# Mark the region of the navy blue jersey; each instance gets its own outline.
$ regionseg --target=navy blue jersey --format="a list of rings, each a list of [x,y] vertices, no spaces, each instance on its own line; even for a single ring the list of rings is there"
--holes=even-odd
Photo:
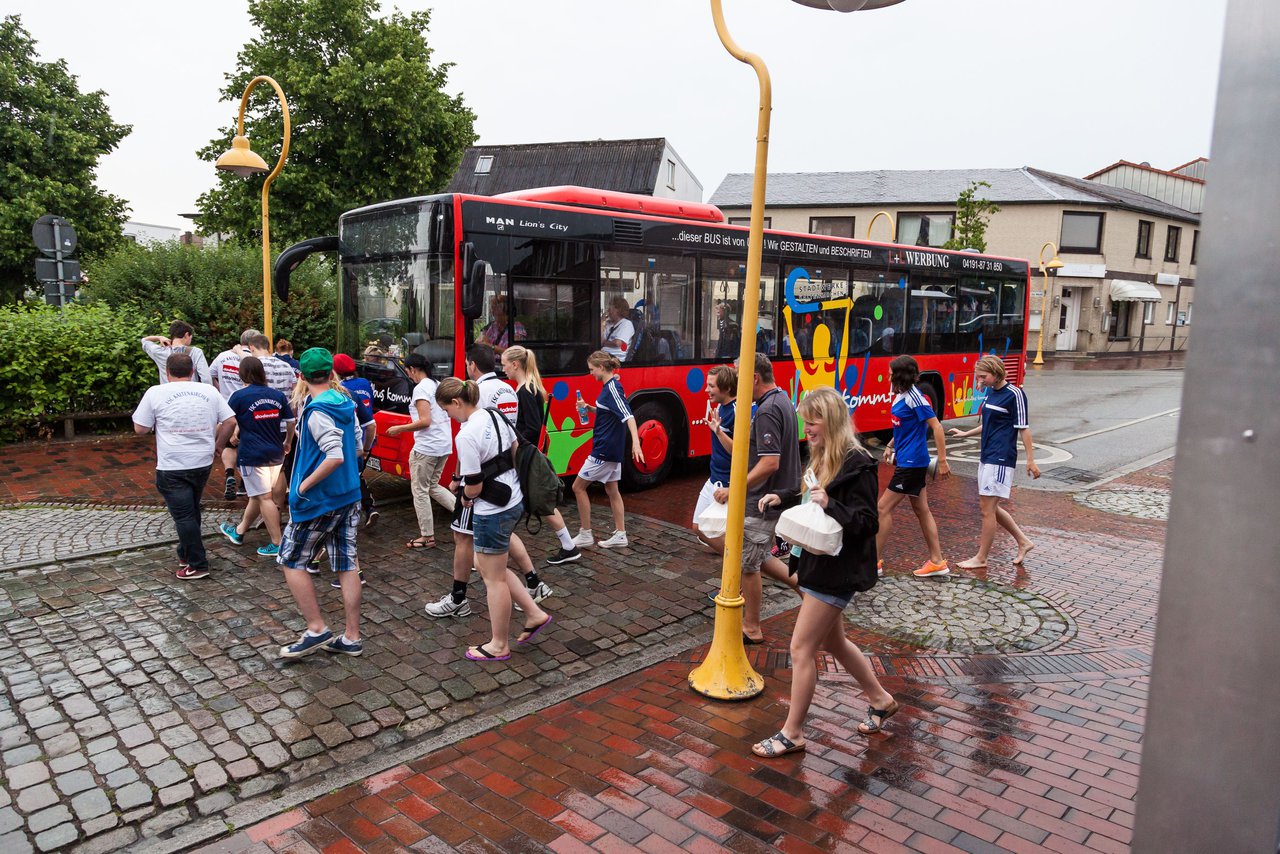
[[[1019,431],[1029,427],[1027,402],[1025,394],[1020,387],[1007,383],[1002,387],[989,389],[986,397],[981,405],[982,431],[980,461],[985,464],[1014,466],[1018,460],[1017,444]]]
[[[238,465],[252,467],[280,465],[283,459],[284,434],[282,430],[283,423],[295,419],[283,392],[265,386],[251,385],[235,391],[228,400],[228,405],[235,414],[239,428]]]
[[[350,393],[356,404],[356,418],[358,425],[362,427],[366,426],[374,421],[373,394],[370,382],[366,379],[355,377],[350,377],[341,381],[342,386]]]
[[[724,487],[729,485],[731,462],[731,452],[724,447],[717,436],[713,434],[711,442],[710,480]],[[723,431],[729,438],[733,438],[733,430],[735,415],[735,402],[731,401],[718,406],[718,413]]]
[[[626,396],[619,380],[615,376],[604,384],[595,404],[596,408],[591,456],[605,462],[623,462],[627,433],[625,421],[633,417],[626,400]]]
[[[936,416],[927,397],[915,386],[896,396],[891,407],[891,423],[893,427],[894,465],[904,468],[926,468],[930,462],[927,438],[929,430],[927,422]]]

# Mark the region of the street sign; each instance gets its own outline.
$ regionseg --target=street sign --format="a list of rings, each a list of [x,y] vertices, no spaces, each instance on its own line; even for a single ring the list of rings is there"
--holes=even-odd
[[[59,280],[72,283],[82,281],[81,270],[79,261],[67,259],[62,261],[62,275],[58,276],[58,261],[51,259],[36,259],[35,263],[36,275],[37,280],[43,282],[55,282]]]
[[[67,256],[76,250],[77,236],[72,224],[60,216],[47,214],[42,216],[33,224],[32,237],[38,249],[47,256],[55,257],[59,252]]]

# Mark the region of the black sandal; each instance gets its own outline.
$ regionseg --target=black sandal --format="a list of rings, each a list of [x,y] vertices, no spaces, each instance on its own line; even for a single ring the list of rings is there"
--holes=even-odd
[[[895,699],[887,709],[879,710],[869,706],[867,718],[857,726],[858,731],[865,736],[882,732],[884,722],[898,712],[901,706]]]
[[[807,742],[794,743],[780,731],[764,740],[753,745],[751,749],[758,756],[769,758],[774,758],[792,753],[805,751]],[[774,750],[774,742],[783,746],[783,750]]]

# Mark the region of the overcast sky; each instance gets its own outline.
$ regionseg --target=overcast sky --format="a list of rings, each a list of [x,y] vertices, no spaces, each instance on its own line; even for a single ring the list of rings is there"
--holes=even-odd
[[[1122,158],[1167,169],[1208,153],[1226,0],[1173,4],[1165,0],[911,0],[887,9],[846,15],[809,9],[783,0],[723,0],[729,30],[741,46],[764,57],[774,82],[770,172],[1033,166],[1080,177]],[[433,9],[428,39],[437,60],[455,63],[449,84],[476,113],[481,144],[500,144],[665,136],[711,195],[726,173],[753,169],[757,92],[754,74],[719,46],[706,0],[402,0],[400,9]],[[235,116],[237,104],[217,100],[238,49],[253,35],[243,0],[198,4],[189,0],[132,0],[120,5],[93,0],[7,0],[2,13],[19,13],[45,59],[65,58],[83,89],[105,89],[114,120],[133,125],[133,133],[100,166],[100,185],[130,202],[134,221],[182,227],[198,195],[213,183],[212,168],[194,153]]]

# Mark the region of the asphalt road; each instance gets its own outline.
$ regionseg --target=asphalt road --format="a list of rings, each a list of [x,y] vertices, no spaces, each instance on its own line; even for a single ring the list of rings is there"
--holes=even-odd
[[[1029,374],[1025,382],[1033,434],[1037,448],[1037,463],[1045,474],[1038,482],[1019,477],[1018,486],[1054,490],[1078,490],[1174,454],[1181,402],[1183,371],[1179,369],[1100,371],[1049,371]],[[955,472],[971,476],[976,469],[976,442],[958,440],[948,445]],[[948,427],[974,425],[976,418],[947,421]]]

